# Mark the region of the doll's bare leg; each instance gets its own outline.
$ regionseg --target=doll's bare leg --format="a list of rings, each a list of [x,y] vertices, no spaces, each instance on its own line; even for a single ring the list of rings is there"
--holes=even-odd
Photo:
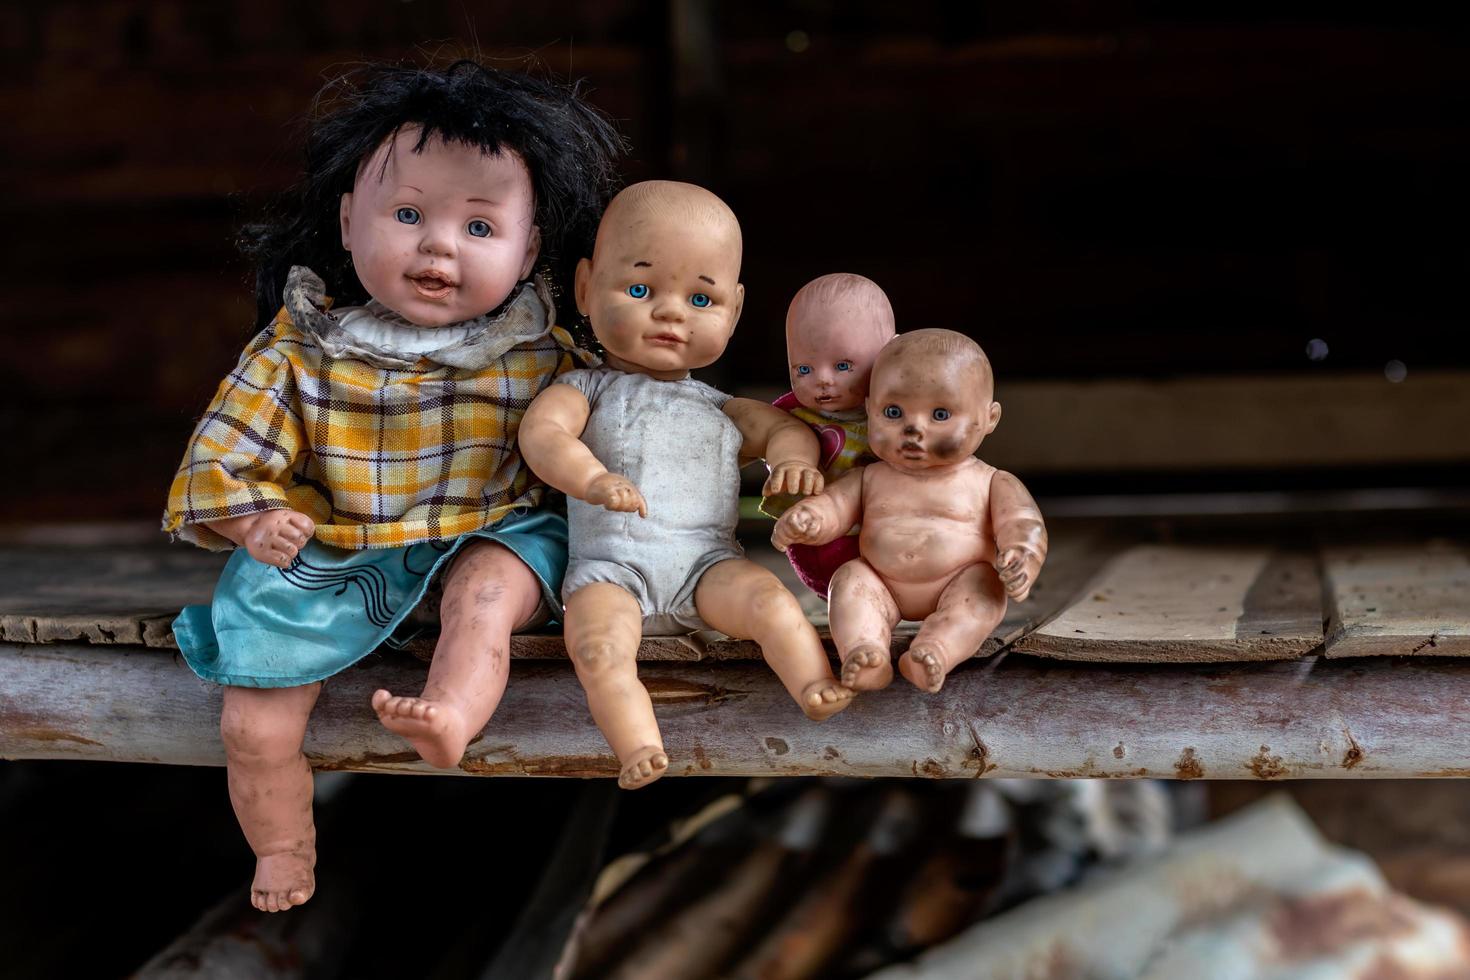
[[[866,561],[859,558],[845,563],[834,575],[830,587],[829,615],[830,631],[842,662],[841,682],[855,691],[880,690],[892,682],[891,633],[900,618],[899,609],[886,585]]]
[[[251,888],[251,904],[261,911],[277,912],[305,903],[314,893],[315,831],[312,813],[313,784],[311,771],[302,749],[307,720],[320,692],[320,682],[297,687],[267,689],[224,687],[220,731],[226,754],[229,794],[239,824],[258,862]]]
[[[371,703],[384,727],[404,737],[427,763],[439,768],[457,767],[470,740],[481,732],[498,705],[508,680],[510,632],[529,621],[538,609],[543,593],[532,570],[508,548],[488,540],[467,543],[445,575],[440,613],[441,631],[423,692],[419,697],[394,696],[386,690],[375,691]]]
[[[576,591],[567,599],[564,620],[565,641],[594,720],[618,758],[621,768],[619,783],[624,789],[636,789],[653,781],[665,773],[668,763],[650,697],[637,676],[636,654],[641,640],[642,612],[637,600],[623,588],[609,583],[592,583]]]
[[[935,612],[928,616],[909,648],[899,659],[899,670],[913,685],[931,693],[939,691],[947,675],[955,666],[973,656],[1003,617],[1007,606],[1007,598],[996,572],[989,564],[982,563],[968,567],[957,575],[942,592]]]
[[[844,709],[851,701],[852,691],[838,683],[821,642],[795,597],[770,571],[745,559],[729,559],[712,566],[702,577],[695,591],[695,606],[701,618],[713,628],[735,638],[756,640],[764,657],[798,705],[811,719],[822,720]]]

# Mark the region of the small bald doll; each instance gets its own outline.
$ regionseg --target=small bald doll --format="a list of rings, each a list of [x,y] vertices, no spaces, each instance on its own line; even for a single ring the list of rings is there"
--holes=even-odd
[[[820,467],[828,484],[856,468],[876,460],[868,445],[866,401],[872,367],[880,350],[896,333],[893,310],[884,292],[872,281],[856,274],[836,273],[817,278],[801,288],[791,302],[786,319],[786,341],[792,390],[773,403],[811,426],[821,444]],[[832,575],[840,566],[858,556],[857,528],[824,545],[792,544],[785,553],[803,583],[826,599]],[[777,519],[798,500],[790,494],[764,497],[761,510]]]
[[[987,357],[974,341],[952,330],[926,329],[899,335],[880,352],[873,370],[868,401],[869,440],[878,461],[833,483],[821,494],[794,505],[778,520],[772,539],[777,548],[830,542],[860,522],[859,557],[841,567],[831,582],[830,629],[842,662],[842,682],[854,691],[882,689],[892,681],[890,633],[900,619],[923,620],[922,627],[899,661],[899,671],[918,688],[937,693],[949,671],[974,654],[1005,614],[1008,599],[1026,599],[1047,553],[1047,534],[1036,503],[1018,479],[973,456],[1001,418],[1001,405],[993,400],[993,377]]]
[[[604,368],[565,373],[534,399],[520,427],[520,452],[538,477],[569,495],[569,566],[562,590],[566,644],[595,720],[620,762],[620,786],[637,789],[664,774],[669,764],[648,693],[638,679],[635,658],[642,635],[678,635],[706,628],[754,641],[806,715],[819,721],[846,707],[853,693],[838,683],[817,635],[794,597],[771,572],[745,559],[736,537],[740,461],[765,457],[772,470],[764,492],[806,494],[821,490],[817,440],[808,426],[766,403],[730,397],[689,377],[689,370],[710,364],[722,354],[742,311],[741,231],[734,215],[716,195],[691,184],[654,180],[630,186],[614,198],[601,221],[593,253],[576,269],[575,300],[607,354]]]

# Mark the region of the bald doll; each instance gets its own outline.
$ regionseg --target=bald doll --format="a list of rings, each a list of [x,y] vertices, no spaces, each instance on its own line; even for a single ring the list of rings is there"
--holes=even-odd
[[[568,495],[569,567],[563,587],[565,642],[595,720],[620,762],[620,786],[636,789],[660,777],[670,766],[648,694],[638,679],[635,658],[642,635],[676,635],[708,628],[759,643],[765,659],[807,716],[820,721],[847,706],[853,693],[838,683],[818,637],[795,598],[771,572],[745,559],[736,537],[740,461],[765,457],[772,470],[764,492],[806,494],[821,490],[817,439],[806,425],[768,404],[726,395],[688,376],[721,356],[739,318],[745,291],[739,281],[742,241],[737,218],[717,196],[691,184],[652,181],[629,186],[613,199],[601,221],[591,259],[582,259],[575,278],[575,300],[607,354],[604,368],[564,374],[535,398],[520,427],[520,452],[537,476]]]
[[[1036,504],[1020,481],[973,456],[984,438],[998,426],[1002,406],[993,400],[993,377],[987,357],[973,340],[949,330],[926,329],[899,335],[880,352],[873,369],[868,402],[869,441],[878,461],[831,484],[823,493],[797,503],[779,519],[771,540],[782,551],[797,543],[817,545],[834,540],[860,522],[859,557],[842,566],[832,578],[830,597],[830,630],[842,661],[842,683],[854,690],[876,690],[891,683],[890,633],[900,619],[924,621],[899,663],[899,671],[918,688],[937,693],[951,669],[974,654],[1005,614],[1008,599],[1026,599],[1047,553],[1047,534]]]
[[[835,273],[817,278],[801,288],[792,300],[786,318],[786,341],[792,390],[773,403],[809,425],[819,438],[821,448],[820,467],[827,483],[875,459],[868,446],[866,402],[872,368],[879,352],[895,333],[894,313],[886,295],[873,281],[855,274]],[[835,540],[819,546],[793,544],[785,552],[794,570],[806,586],[826,598],[833,573],[858,554],[857,528]],[[760,509],[777,519],[799,499],[788,494],[764,497]]]

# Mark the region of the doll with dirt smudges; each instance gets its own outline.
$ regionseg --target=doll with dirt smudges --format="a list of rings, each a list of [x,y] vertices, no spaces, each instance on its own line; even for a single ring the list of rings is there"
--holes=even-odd
[[[642,635],[673,635],[708,628],[755,641],[797,705],[817,721],[846,708],[852,692],[838,684],[819,639],[796,599],[770,571],[746,559],[735,538],[740,462],[764,456],[771,469],[766,491],[810,494],[821,488],[816,439],[808,426],[766,403],[730,397],[689,377],[690,370],[711,364],[724,351],[743,306],[740,227],[729,207],[709,191],[682,182],[652,181],[629,186],[612,201],[601,223],[593,252],[577,269],[576,299],[607,355],[603,368],[565,374],[534,401],[521,428],[521,451],[536,474],[569,496],[570,558],[564,586],[566,644],[595,720],[619,760],[621,786],[634,789],[658,779],[670,766],[649,696],[638,678],[635,657]]]
[[[441,632],[423,691],[417,698],[380,690],[370,699],[381,723],[436,767],[453,767],[495,710],[507,681],[509,635],[555,612],[565,560],[565,522],[539,506],[544,491],[516,452],[516,429],[526,406],[555,376],[578,366],[576,346],[554,322],[553,285],[586,250],[610,191],[621,141],[605,119],[560,85],[463,61],[444,68],[369,67],[335,80],[319,95],[307,138],[305,175],[273,220],[252,230],[261,328],[200,419],[171,488],[164,529],[212,550],[236,546],[209,606],[185,609],[173,626],[184,658],[200,677],[224,686],[221,726],[231,803],[257,862],[250,900],[259,910],[278,911],[306,902],[315,890],[311,771],[301,746],[322,683],[386,641],[432,585],[442,589]]]
[[[878,461],[831,484],[823,493],[796,504],[779,519],[771,540],[781,550],[795,543],[818,544],[834,540],[860,522],[859,557],[843,565],[832,579],[829,609],[831,633],[842,662],[842,682],[856,691],[881,689],[892,681],[891,632],[900,619],[924,621],[898,665],[902,675],[921,690],[937,693],[950,670],[974,654],[1005,614],[1008,599],[1027,598],[1047,554],[1047,533],[1035,501],[1017,478],[976,458],[974,452],[1001,419],[1001,405],[993,400],[993,376],[987,356],[973,340],[951,330],[925,329],[899,335],[877,355],[868,398],[869,441]]]

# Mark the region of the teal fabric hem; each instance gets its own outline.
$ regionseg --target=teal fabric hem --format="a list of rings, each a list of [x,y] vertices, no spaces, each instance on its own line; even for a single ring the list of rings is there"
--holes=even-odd
[[[511,515],[491,527],[444,542],[426,542],[395,549],[349,551],[310,541],[289,568],[279,569],[253,560],[244,549],[236,549],[223,571],[211,605],[186,607],[174,622],[175,636],[187,665],[202,679],[227,686],[270,688],[298,686],[325,679],[354,664],[383,644],[424,596],[430,584],[465,543],[478,537],[498,542],[516,554],[536,576],[553,615],[560,611],[559,591],[566,564],[566,521],[559,515],[545,510]]]

